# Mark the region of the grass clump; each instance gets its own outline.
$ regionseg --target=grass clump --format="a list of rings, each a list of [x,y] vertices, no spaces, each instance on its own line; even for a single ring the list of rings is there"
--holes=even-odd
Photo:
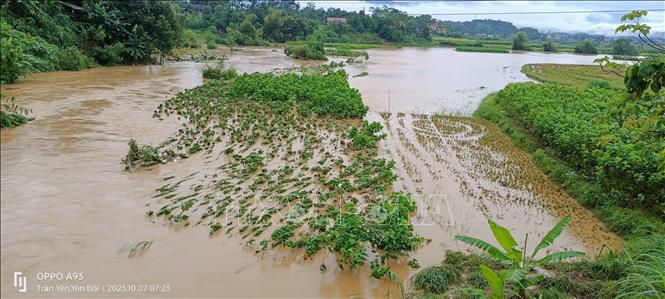
[[[413,278],[413,286],[417,289],[424,291],[428,293],[443,294],[449,290],[449,286],[457,282],[460,277],[458,270],[449,265],[444,264],[442,265],[428,267],[418,272]]]
[[[232,79],[238,76],[237,71],[232,68],[224,70],[222,66],[216,66],[206,65],[202,70],[202,74],[203,78],[208,79],[215,79],[220,80],[218,79],[228,80]]]
[[[202,70],[202,74],[203,78],[208,79],[215,79],[220,80],[218,79],[228,80],[236,78],[238,74],[234,68],[225,69],[224,66],[225,57],[221,57],[223,58],[218,59],[216,65],[205,65]]]

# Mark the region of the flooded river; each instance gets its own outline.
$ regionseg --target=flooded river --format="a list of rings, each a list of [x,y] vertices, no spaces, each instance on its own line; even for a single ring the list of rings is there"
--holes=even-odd
[[[321,254],[308,261],[283,249],[257,254],[243,246],[243,241],[223,235],[210,238],[206,227],[173,228],[146,218],[147,205],[166,174],[187,174],[202,167],[199,156],[131,173],[124,172],[120,162],[127,152],[129,138],[155,144],[164,140],[180,126],[175,120],[161,122],[151,116],[159,104],[176,93],[201,84],[201,64],[186,62],[157,66],[121,66],[80,71],[36,74],[3,88],[3,94],[16,97],[18,103],[32,109],[36,119],[25,126],[1,130],[1,297],[43,296],[198,297],[383,297],[400,293],[397,286],[371,279],[366,268],[353,272],[330,267],[325,273],[318,270],[322,261],[334,266],[334,256]],[[394,188],[414,193],[419,204],[419,213],[414,219],[418,233],[433,240],[413,255],[425,266],[441,261],[445,249],[468,249],[451,238],[458,233],[490,238],[483,214],[487,212],[522,238],[526,232],[535,239],[566,213],[572,213],[576,220],[554,247],[584,250],[592,255],[604,245],[617,246],[621,241],[574,201],[540,174],[521,152],[512,150],[509,141],[490,124],[474,121],[396,113],[401,112],[440,112],[471,113],[485,94],[499,89],[509,82],[528,80],[518,71],[524,63],[591,63],[594,57],[563,54],[519,54],[457,53],[450,49],[370,49],[370,60],[363,64],[346,67],[351,76],[364,71],[370,75],[349,79],[353,86],[359,88],[371,111],[368,118],[382,122],[390,136],[381,145],[381,154],[396,160],[399,179]],[[152,293],[111,288],[114,292],[78,293],[40,292],[37,287],[54,283],[36,280],[38,272],[83,272],[82,284],[106,288],[110,285],[160,285]],[[281,52],[268,49],[245,49],[231,53],[227,64],[243,72],[267,71],[308,63],[285,58]],[[15,270],[28,276],[28,294],[19,294],[12,285]],[[140,241],[155,241],[145,253],[128,258],[129,248]],[[403,265],[396,265],[397,273],[406,280],[413,272]],[[483,156],[482,147],[491,148],[493,155]],[[495,174],[488,165],[504,172]]]

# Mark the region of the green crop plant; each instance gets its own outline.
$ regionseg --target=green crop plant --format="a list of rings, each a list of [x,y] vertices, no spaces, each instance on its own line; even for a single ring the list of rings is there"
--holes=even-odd
[[[378,141],[386,138],[386,134],[379,134],[382,129],[381,123],[375,122],[369,123],[365,119],[360,127],[352,126],[349,131],[348,136],[352,141],[353,149],[360,149],[375,148]]]
[[[572,216],[568,215],[559,221],[541,240],[529,256],[525,253],[526,248],[520,250],[517,243],[508,229],[489,219],[488,223],[497,243],[500,244],[500,249],[482,240],[467,236],[457,235],[456,239],[485,251],[489,256],[499,263],[509,267],[496,272],[486,265],[480,265],[481,271],[492,291],[490,298],[504,298],[505,292],[516,295],[520,293],[530,296],[527,289],[531,286],[536,284],[543,279],[542,275],[531,274],[536,267],[547,265],[562,260],[582,256],[584,252],[568,251],[555,252],[536,260],[536,255],[542,250],[550,246],[572,220]],[[468,288],[466,291],[475,296],[485,296],[484,290]]]
[[[122,161],[125,165],[125,170],[131,170],[137,167],[144,167],[164,162],[163,161],[162,157],[157,149],[151,146],[142,146],[140,147],[134,139],[130,139],[129,143],[129,150],[126,156]]]

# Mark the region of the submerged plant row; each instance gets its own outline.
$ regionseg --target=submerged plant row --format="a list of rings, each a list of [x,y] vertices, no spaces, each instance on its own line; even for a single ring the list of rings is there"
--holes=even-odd
[[[241,238],[258,252],[279,246],[296,249],[310,257],[321,251],[337,253],[339,268],[349,267],[353,269],[370,262],[373,277],[396,277],[387,266],[388,260],[404,257],[425,240],[414,233],[410,218],[417,207],[409,194],[391,191],[391,187],[396,178],[393,161],[376,157],[377,142],[383,137],[381,124],[361,121],[367,110],[357,90],[349,88],[345,71],[327,71],[321,74],[245,74],[230,80],[212,80],[197,88],[181,93],[160,105],[154,116],[160,119],[174,115],[187,121],[180,130],[158,147],[139,146],[133,141],[125,162],[130,169],[186,157],[197,154],[197,160],[188,162],[201,164],[193,174],[180,178],[172,176],[164,178],[165,184],[156,190],[154,208],[147,213],[152,217],[161,217],[174,225],[207,225],[211,236],[224,233]]]

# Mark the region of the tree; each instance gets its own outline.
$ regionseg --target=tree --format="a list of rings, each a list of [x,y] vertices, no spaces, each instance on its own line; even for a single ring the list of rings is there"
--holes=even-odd
[[[266,39],[277,42],[284,42],[282,28],[284,24],[284,20],[283,20],[281,11],[271,10],[269,14],[264,17],[263,32],[263,37]]]
[[[657,144],[665,144],[665,97],[662,94],[662,88],[665,84],[665,58],[661,56],[649,56],[633,64],[621,66],[611,61],[607,56],[595,60],[602,68],[621,75],[617,70],[625,68],[624,82],[627,92],[617,102],[610,113],[627,133],[622,136],[604,136],[608,146],[616,150],[605,162],[613,163],[622,152],[635,157],[645,157],[649,153],[659,152],[660,161],[653,159],[651,165],[658,170],[652,172],[647,185],[633,191],[631,195],[643,200],[649,205],[660,204],[660,208],[665,214],[665,189],[661,187],[665,179],[665,147]],[[651,27],[639,22],[640,17],[646,16],[648,11],[632,11],[621,18],[621,23],[631,22],[617,27],[615,33],[628,31],[638,36],[643,43],[653,50],[661,52],[665,51],[665,45],[660,44],[649,37]],[[618,177],[625,178],[626,173],[624,167],[617,169],[609,169],[605,167],[604,171]],[[652,148],[637,146],[644,143],[657,145]]]
[[[638,54],[638,51],[629,39],[621,38],[623,39],[618,39],[613,42],[613,54],[622,55],[628,55],[633,56]]]
[[[555,45],[552,41],[548,39],[543,45],[543,48],[544,52],[557,52],[557,50]]]
[[[288,16],[283,19],[282,33],[284,40],[290,40],[303,39],[305,36],[305,26],[302,20],[293,16]]]
[[[512,49],[515,50],[527,50],[527,48],[528,38],[526,34],[522,32],[518,32],[517,34],[513,36],[512,43]]]
[[[250,20],[250,18],[245,18],[240,24],[238,28],[240,32],[248,37],[253,38],[256,36],[256,29],[255,27]]]
[[[575,46],[574,51],[575,53],[586,54],[598,54],[598,50],[597,49],[590,40],[586,40],[580,43],[579,43]]]

